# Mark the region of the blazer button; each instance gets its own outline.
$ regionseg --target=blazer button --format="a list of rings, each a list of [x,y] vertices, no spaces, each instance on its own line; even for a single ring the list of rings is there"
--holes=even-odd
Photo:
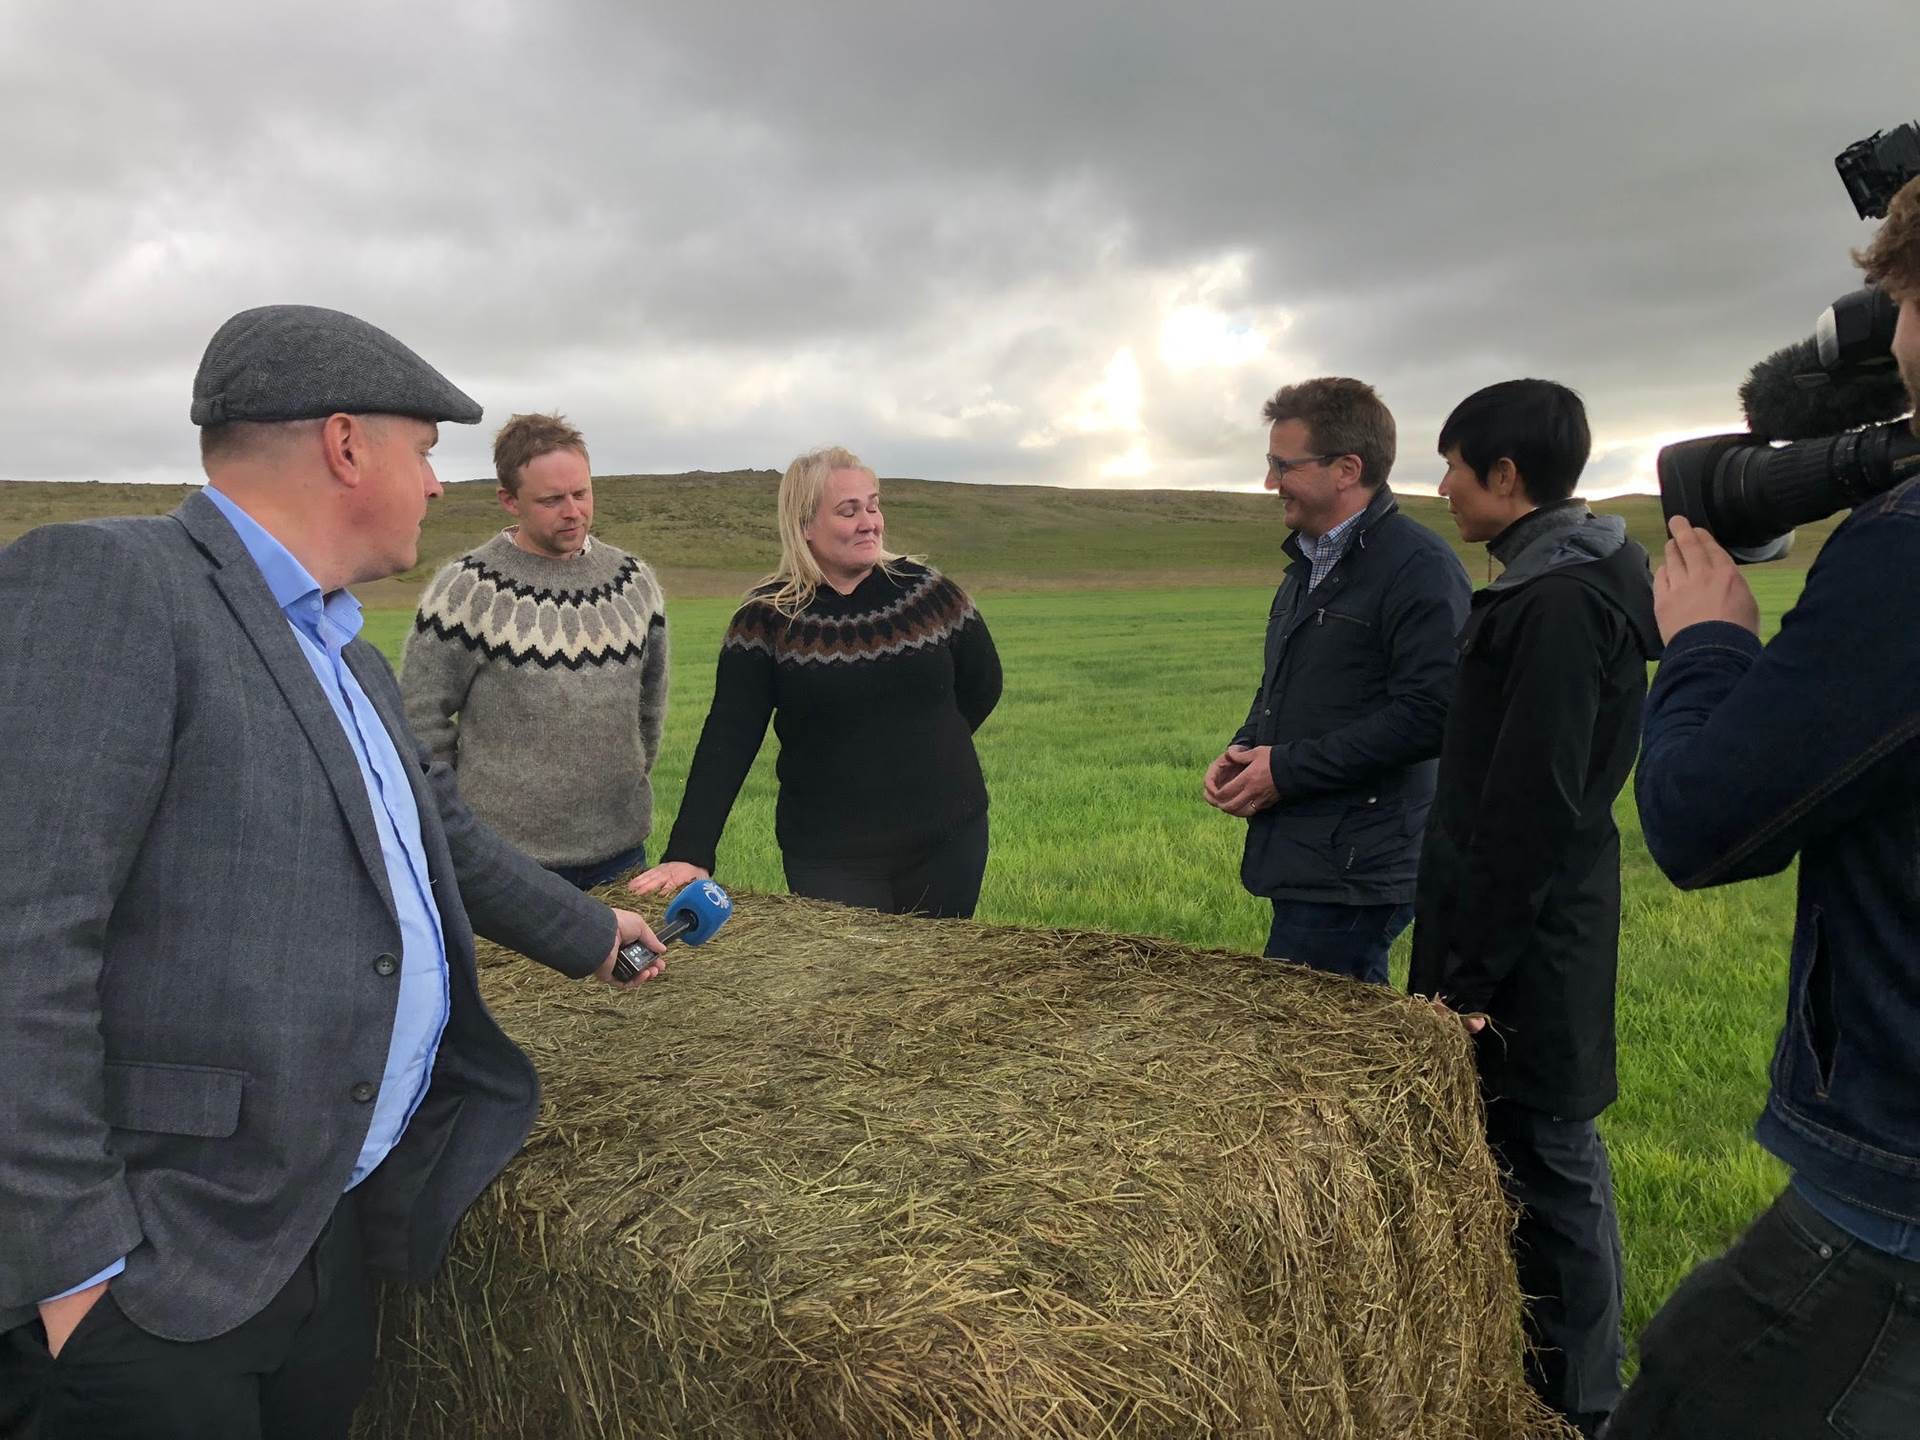
[[[370,1102],[375,1096],[377,1088],[372,1082],[361,1081],[352,1086],[350,1093],[352,1098],[355,1102],[364,1103]]]
[[[399,967],[395,957],[388,953],[381,953],[373,963],[373,967],[376,973],[384,978],[394,975]]]

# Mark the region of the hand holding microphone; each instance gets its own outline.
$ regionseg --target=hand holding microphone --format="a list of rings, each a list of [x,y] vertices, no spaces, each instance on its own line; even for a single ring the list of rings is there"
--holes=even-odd
[[[725,891],[710,880],[699,880],[680,891],[669,904],[663,924],[656,933],[663,945],[678,940],[695,947],[708,941],[732,914],[732,903]],[[611,978],[613,983],[626,984],[659,961],[659,957],[638,940],[620,948],[612,963]]]

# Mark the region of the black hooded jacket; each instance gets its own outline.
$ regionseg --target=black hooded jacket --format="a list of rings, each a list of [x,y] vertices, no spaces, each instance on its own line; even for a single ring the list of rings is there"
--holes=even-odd
[[[1596,517],[1577,499],[1538,509],[1511,525],[1491,546],[1508,567],[1498,580],[1477,592],[1459,642],[1459,665],[1419,867],[1410,990],[1492,1018],[1476,1041],[1484,1091],[1566,1119],[1590,1119],[1616,1098],[1614,1009],[1620,911],[1619,837],[1611,809],[1636,759],[1649,662],[1660,654],[1648,559],[1617,517]]]

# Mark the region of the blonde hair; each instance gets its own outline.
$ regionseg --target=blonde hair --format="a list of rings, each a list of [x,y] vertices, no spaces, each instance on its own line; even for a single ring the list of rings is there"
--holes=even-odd
[[[804,528],[814,520],[831,474],[842,469],[858,470],[873,476],[873,469],[844,447],[827,446],[802,454],[789,465],[780,482],[777,504],[778,527],[781,543],[781,558],[777,569],[756,585],[754,595],[784,616],[794,618],[809,605],[826,578],[805,539]],[[881,548],[876,563],[891,574],[893,563],[907,557]]]

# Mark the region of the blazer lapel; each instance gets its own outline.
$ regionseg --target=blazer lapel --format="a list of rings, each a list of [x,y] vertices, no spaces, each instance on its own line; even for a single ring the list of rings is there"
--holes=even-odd
[[[398,918],[370,801],[356,756],[289,623],[237,534],[212,502],[195,493],[173,514],[215,563],[211,579],[264,664],[313,747],[366,868],[388,910]]]

